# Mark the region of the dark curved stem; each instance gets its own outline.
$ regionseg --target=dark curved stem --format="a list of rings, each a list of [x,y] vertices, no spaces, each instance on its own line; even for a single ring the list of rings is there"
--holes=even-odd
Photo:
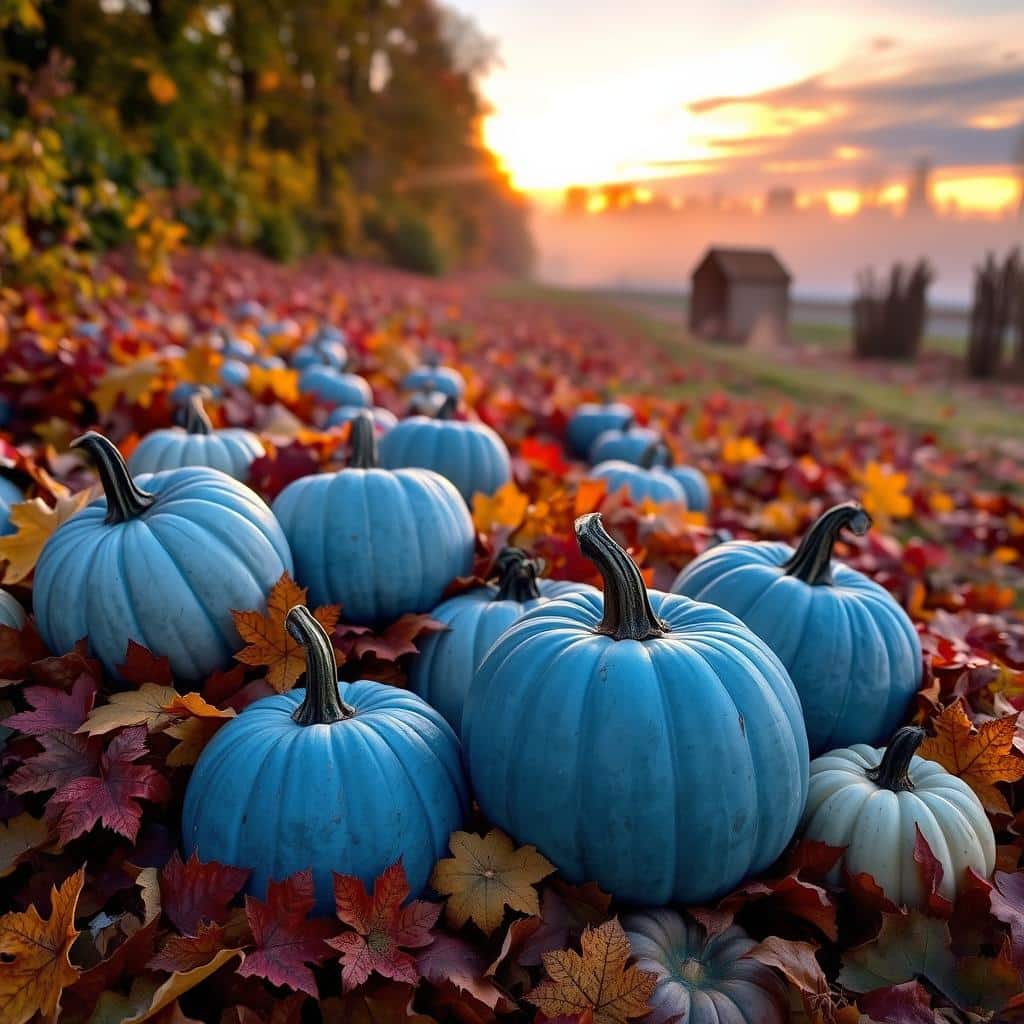
[[[456,397],[452,395],[448,395],[438,408],[435,415],[435,419],[445,420],[449,420],[453,419],[457,410],[458,401]]]
[[[377,439],[372,414],[364,410],[354,417],[350,425],[350,445],[351,453],[348,468],[365,469],[375,468],[379,465]]]
[[[859,503],[852,501],[837,505],[823,513],[808,530],[792,557],[782,567],[785,573],[812,585],[832,585],[831,561],[834,545],[841,531],[847,529],[859,536],[867,532],[871,525],[871,518]]]
[[[655,467],[669,468],[672,464],[672,456],[668,447],[663,441],[659,440],[651,443],[640,456],[638,465],[642,468],[649,470]]]
[[[913,784],[909,776],[909,767],[915,753],[925,738],[925,732],[921,727],[907,726],[897,731],[887,747],[879,765],[865,773],[866,777],[880,787],[896,792],[913,790]]]
[[[204,407],[202,397],[198,391],[190,395],[186,405],[183,410],[182,425],[189,434],[210,435],[213,431],[213,425]]]
[[[111,524],[123,523],[144,513],[155,502],[155,496],[139,488],[133,480],[123,457],[115,445],[103,435],[90,431],[71,442],[71,447],[83,449],[97,468],[107,503],[106,523]]]
[[[436,369],[440,367],[441,363],[441,359],[440,352],[434,348],[429,348],[424,353],[423,358],[423,362],[425,366],[431,369]]]
[[[299,605],[290,608],[286,618],[286,627],[292,638],[306,648],[305,698],[292,715],[293,720],[300,725],[330,724],[353,717],[357,711],[340,698],[337,685],[337,664],[331,640],[323,627],[306,607]]]
[[[543,563],[538,560],[531,559],[524,550],[509,546],[501,552],[496,560],[495,567],[498,574],[498,591],[494,600],[510,600],[522,603],[540,598],[541,594],[537,582]]]
[[[574,525],[580,552],[597,567],[604,581],[604,615],[596,631],[617,640],[631,639],[640,641],[663,636],[669,631],[667,624],[657,618],[651,605],[647,589],[639,569],[625,550],[616,543],[604,529],[600,513],[591,513],[578,518]]]

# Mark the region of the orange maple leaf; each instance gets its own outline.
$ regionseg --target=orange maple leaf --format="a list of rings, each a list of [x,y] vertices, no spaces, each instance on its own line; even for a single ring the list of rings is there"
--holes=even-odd
[[[250,393],[259,398],[268,392],[275,398],[285,403],[296,402],[299,397],[298,380],[299,376],[297,371],[280,368],[263,368],[256,364],[250,366],[250,374],[247,387]]]
[[[71,964],[68,953],[79,933],[74,928],[75,911],[84,880],[84,867],[51,891],[51,917],[45,921],[33,905],[24,913],[8,913],[0,919],[0,957],[3,961],[0,973],[0,1018],[7,1024],[24,1024],[37,1013],[52,1021],[58,1016],[62,990],[77,980],[81,972]]]
[[[235,654],[235,659],[247,665],[268,667],[267,683],[280,694],[290,690],[305,671],[306,660],[304,647],[292,638],[285,627],[286,614],[293,606],[306,604],[307,589],[299,587],[286,571],[276,583],[268,596],[266,612],[250,611],[232,611],[237,630],[248,646]],[[339,619],[340,607],[336,605],[320,606],[312,613],[329,634],[333,630]]]
[[[997,782],[1014,782],[1024,777],[1024,760],[1012,752],[1018,714],[1013,714],[984,723],[975,731],[960,700],[943,710],[933,721],[936,736],[926,738],[918,752],[920,756],[937,762],[967,783],[976,793],[987,810],[994,813],[1011,814],[1005,796],[995,787]]]
[[[592,1012],[594,1024],[626,1024],[632,1018],[640,1017],[648,1013],[648,1001],[657,983],[656,974],[626,964],[632,953],[629,940],[616,917],[596,928],[585,929],[581,939],[582,955],[570,949],[545,953],[543,959],[548,978],[525,996],[548,1017],[576,1016]]]
[[[487,534],[497,527],[504,527],[514,530],[522,523],[529,504],[528,496],[520,491],[513,480],[503,484],[492,496],[477,492],[472,498],[473,521],[478,531]]]
[[[16,532],[0,539],[0,560],[6,560],[8,564],[2,578],[7,585],[22,581],[32,573],[45,544],[58,527],[80,511],[88,504],[91,497],[91,489],[86,489],[68,497],[59,499],[52,508],[39,498],[13,505],[10,512],[10,521],[16,528]]]

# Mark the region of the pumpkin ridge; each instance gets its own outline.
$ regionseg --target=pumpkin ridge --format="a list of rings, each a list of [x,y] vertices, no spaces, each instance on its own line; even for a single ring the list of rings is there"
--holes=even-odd
[[[649,664],[652,668],[660,703],[664,725],[664,731],[669,761],[673,765],[680,763],[678,756],[679,744],[675,729],[675,721],[671,711],[671,701],[666,678],[659,664],[660,659],[651,656],[651,652],[645,649]],[[669,859],[669,863],[678,865],[678,852],[680,848],[679,823],[679,815],[671,814],[671,845],[672,855]],[[658,892],[658,902],[663,902],[666,898],[670,898],[676,882],[676,878],[665,878],[668,889],[667,893]]]
[[[854,602],[844,600],[842,594],[835,604],[843,618],[846,629],[839,631],[841,636],[850,638],[849,660],[845,666],[844,675],[847,679],[847,685],[843,687],[838,712],[833,716],[832,723],[825,745],[829,747],[840,745],[834,741],[838,723],[844,722],[854,688],[851,684],[857,661],[856,652],[853,648],[852,639],[858,635],[853,610],[856,606]],[[877,717],[871,735],[878,735]],[[867,620],[874,622],[867,615]]]

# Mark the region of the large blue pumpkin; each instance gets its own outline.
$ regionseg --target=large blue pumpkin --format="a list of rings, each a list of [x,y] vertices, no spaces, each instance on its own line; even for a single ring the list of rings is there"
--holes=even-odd
[[[311,603],[341,603],[345,620],[358,623],[388,622],[407,612],[426,612],[438,603],[446,586],[456,577],[471,571],[474,549],[474,529],[467,508],[450,481],[429,470],[405,469],[394,472],[377,468],[376,438],[368,411],[352,422],[352,457],[349,468],[333,473],[304,477],[288,485],[274,502],[273,509],[292,547],[298,581],[309,589]]]
[[[402,389],[406,391],[415,391],[438,392],[456,400],[460,399],[465,391],[465,381],[461,373],[453,368],[440,365],[438,353],[429,353],[422,364],[408,373],[402,380]]]
[[[555,598],[580,591],[597,593],[588,584],[538,579],[538,563],[519,549],[507,548],[496,562],[497,583],[478,587],[448,599],[432,610],[431,617],[449,628],[430,635],[423,643],[420,655],[413,661],[409,676],[409,686],[443,715],[456,732],[460,732],[463,706],[473,675],[489,649],[502,633],[526,612]]]
[[[690,903],[713,899],[774,862],[792,837],[806,799],[809,767],[807,744],[797,696],[783,666],[764,643],[732,615],[713,606],[646,589],[639,569],[603,529],[599,513],[581,517],[575,524],[581,551],[596,564],[605,581],[604,596],[582,593],[558,599],[523,615],[492,647],[475,676],[463,713],[463,741],[475,793],[485,816],[524,843],[534,843],[572,883],[591,880],[621,900],[645,904]]]
[[[217,469],[242,482],[248,481],[252,463],[265,454],[264,446],[258,437],[248,430],[232,428],[215,430],[204,408],[199,393],[192,393],[184,409],[183,426],[154,431],[144,437],[128,460],[128,466],[133,475],[157,472],[189,466],[206,466]]]
[[[44,547],[35,570],[33,605],[40,634],[51,651],[62,655],[84,638],[110,674],[123,662],[130,639],[169,659],[173,676],[191,684],[228,665],[241,644],[231,610],[263,608],[267,594],[284,571],[292,572],[292,560],[285,537],[267,505],[251,489],[215,469],[190,467],[132,479],[120,452],[105,438],[91,431],[73,443],[87,451],[96,463],[105,494],[56,530]]]
[[[638,464],[651,446],[662,441],[661,435],[655,429],[638,426],[630,426],[622,430],[608,430],[600,434],[593,443],[589,452],[589,462],[593,465],[612,460],[617,460]]]
[[[571,454],[580,459],[585,459],[597,438],[606,431],[620,432],[629,426],[633,419],[633,410],[626,404],[615,402],[605,403],[584,403],[577,408],[569,419],[566,429],[566,442]]]
[[[422,892],[438,859],[445,854],[451,832],[462,825],[469,803],[458,741],[443,718],[413,693],[375,682],[338,683],[336,662],[329,638],[307,608],[295,607],[287,615],[288,630],[307,647],[306,688],[259,700],[222,728],[204,750],[191,777],[184,801],[182,835],[185,853],[251,870],[248,890],[262,898],[269,882],[312,867],[316,891],[316,913],[330,916],[334,911],[332,872],[357,876],[367,885],[401,857],[413,896]]]
[[[14,482],[0,475],[0,535],[6,535],[16,532],[10,521],[10,509],[12,505],[25,501],[25,497],[20,488]]]
[[[392,469],[415,467],[433,470],[452,482],[468,503],[476,493],[491,495],[511,479],[511,461],[507,447],[497,433],[485,424],[451,419],[455,406],[454,400],[448,399],[441,407],[436,418],[414,416],[402,421],[381,440],[380,455],[382,465]]]
[[[320,401],[333,406],[343,405],[365,407],[372,404],[372,393],[369,385],[365,379],[358,375],[340,372],[328,366],[318,364],[309,366],[301,372],[298,383],[299,391],[304,394],[311,394]]]
[[[785,543],[732,541],[707,550],[679,574],[672,591],[727,608],[767,642],[785,664],[800,695],[812,756],[829,749],[861,743],[881,745],[904,720],[922,677],[922,655],[918,636],[908,616],[886,590],[859,572],[832,560],[833,545],[844,526],[863,535],[871,521],[860,505],[849,501],[825,512],[809,530],[796,551]]]

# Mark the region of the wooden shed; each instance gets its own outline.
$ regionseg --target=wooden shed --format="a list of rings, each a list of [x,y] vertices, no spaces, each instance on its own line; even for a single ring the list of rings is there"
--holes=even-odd
[[[711,247],[693,271],[691,279],[690,328],[695,333],[708,338],[745,343],[756,329],[773,331],[782,339],[788,334],[790,274],[771,250]]]

